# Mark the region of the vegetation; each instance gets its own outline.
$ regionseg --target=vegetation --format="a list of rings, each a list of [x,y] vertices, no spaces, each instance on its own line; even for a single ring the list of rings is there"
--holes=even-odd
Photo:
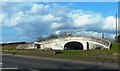
[[[49,39],[55,38],[68,36],[72,36],[73,34],[65,32],[58,34],[51,34],[46,37],[43,37],[41,36],[37,38],[39,39],[35,40],[39,42],[42,41]]]
[[[115,36],[115,41],[119,43],[120,43],[120,33],[116,38]]]
[[[8,46],[3,46],[2,50],[15,50],[16,48],[16,46],[10,46],[6,45]]]
[[[118,57],[117,59],[118,55],[119,52],[117,51],[120,50],[118,47],[120,46],[120,43],[112,43],[112,46],[110,50],[105,49],[99,50],[101,49],[87,50],[59,50],[55,51],[49,50],[45,51],[47,50],[24,50],[26,49],[22,50],[16,50],[15,47],[7,47],[3,48],[3,53],[8,53],[12,54],[15,53],[13,54],[24,55],[36,56],[45,57],[50,57],[61,58],[74,59],[79,60],[83,60],[96,61],[97,58],[97,61],[102,61],[114,63],[118,63]]]

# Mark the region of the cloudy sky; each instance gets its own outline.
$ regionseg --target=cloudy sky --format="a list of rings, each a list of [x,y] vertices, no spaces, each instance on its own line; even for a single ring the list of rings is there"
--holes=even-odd
[[[0,4],[2,11],[0,11],[0,27],[2,27],[1,31],[2,30],[2,39],[0,39],[0,42],[6,42],[21,41],[25,41],[30,42],[34,41],[40,36],[46,36],[52,33],[58,34],[62,32],[66,32],[71,33],[78,35],[83,35],[90,36],[101,37],[101,33],[105,33],[105,37],[110,39],[114,38],[115,34],[115,25],[116,23],[115,16],[118,10],[117,6],[118,8],[117,2],[76,2],[7,2]]]

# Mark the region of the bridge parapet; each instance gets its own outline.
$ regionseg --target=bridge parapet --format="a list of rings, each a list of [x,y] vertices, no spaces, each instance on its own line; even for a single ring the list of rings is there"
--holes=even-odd
[[[94,37],[82,36],[66,36],[68,37],[63,37],[55,38],[44,41],[39,42],[40,46],[40,49],[53,48],[51,49],[58,50],[65,50],[63,49],[67,46],[64,46],[69,43],[73,44],[73,42],[76,46],[77,41],[80,45],[80,47],[83,46],[83,50],[92,49],[96,48],[97,47],[101,47],[110,49],[109,48],[111,43],[108,41],[104,39]],[[26,43],[28,44],[19,45],[17,48],[17,49],[21,48],[19,49],[34,49],[38,48],[38,46],[34,46],[34,43],[28,43],[30,44]]]
[[[55,43],[61,41],[63,41],[74,40],[72,39],[77,40],[88,41],[92,41],[97,42],[106,46],[109,47],[111,43],[108,41],[104,39],[100,38],[98,38],[90,36],[89,37],[87,36],[69,36],[65,37],[62,37],[50,39],[46,41],[42,41],[41,43],[45,44],[52,43],[50,42]]]

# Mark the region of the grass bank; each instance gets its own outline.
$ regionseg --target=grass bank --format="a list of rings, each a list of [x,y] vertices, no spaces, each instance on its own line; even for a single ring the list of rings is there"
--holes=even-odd
[[[57,50],[59,51],[45,50],[16,50],[15,48],[11,47],[11,50],[9,46],[9,48],[4,48],[2,52],[5,53],[13,54],[14,53],[20,55],[27,55],[34,56],[47,57],[62,58],[69,59],[80,60],[95,61],[100,61],[104,62],[117,63],[119,62],[120,64],[120,61],[118,61],[118,56],[119,50],[118,46],[119,48],[120,44],[112,43],[112,45],[111,49],[107,50],[106,49],[100,50],[101,49],[87,50],[83,51],[85,50],[63,50],[61,51]]]

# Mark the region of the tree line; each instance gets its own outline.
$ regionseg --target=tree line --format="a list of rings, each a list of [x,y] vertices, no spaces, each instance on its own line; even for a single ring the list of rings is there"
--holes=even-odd
[[[120,34],[115,37],[115,42],[120,43]]]

